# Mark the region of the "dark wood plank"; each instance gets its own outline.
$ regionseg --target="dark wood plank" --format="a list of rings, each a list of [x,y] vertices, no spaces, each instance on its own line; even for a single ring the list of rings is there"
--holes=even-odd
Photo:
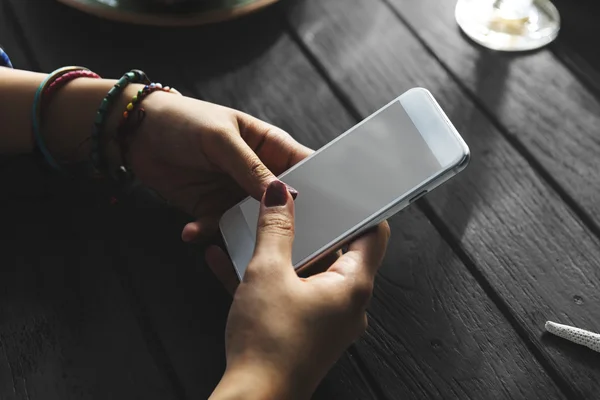
[[[351,104],[364,116],[410,87],[423,86],[431,89],[469,144],[473,153],[473,163],[461,176],[430,195],[422,205],[441,230],[452,234],[451,244],[467,251],[463,259],[510,318],[520,334],[533,344],[533,352],[568,394],[580,398],[591,398],[598,390],[598,355],[581,348],[548,338],[542,333],[546,319],[563,321],[598,331],[600,326],[593,316],[599,314],[598,275],[600,248],[598,241],[572,214],[557,195],[535,173],[529,165],[467,97],[452,79],[381,1],[335,1],[321,2],[308,0],[291,9],[289,15],[303,42],[316,57]],[[514,102],[514,94],[495,90],[505,66],[501,61],[481,61],[479,92],[491,99],[495,94],[499,110]],[[401,10],[423,10],[422,19],[411,13],[412,21],[419,21],[418,26],[433,29],[442,23],[434,19],[426,20],[424,15],[436,15],[435,7],[406,2]],[[506,77],[506,87],[525,83],[513,77]],[[435,39],[443,45],[453,33],[445,32]],[[538,129],[538,119],[529,118],[529,131]],[[554,160],[557,165],[566,162],[563,156]],[[440,2],[438,8],[449,8]]]
[[[207,100],[238,109],[281,127],[304,144],[315,149],[320,147],[348,129],[354,124],[352,119],[288,35],[283,33],[272,24],[268,30],[259,34],[241,45],[233,44],[240,39],[233,35],[230,39],[211,49],[205,49],[205,53],[200,57],[193,58],[188,56],[184,72],[197,91]],[[234,72],[221,71],[214,74],[214,66],[207,67],[205,57],[228,64],[232,62],[238,64]],[[252,47],[253,40],[264,36],[268,41],[263,52],[243,51]],[[270,15],[271,19],[280,18],[279,15]]]
[[[520,398],[534,399],[563,398],[559,390],[537,362],[507,321],[493,304],[470,273],[420,212],[412,210],[389,220],[395,236],[378,278],[373,300],[370,306],[371,326],[365,339],[358,344],[359,353],[389,399],[447,399]]]
[[[454,2],[431,0],[416,2],[404,0],[389,0],[416,33],[420,36],[454,75],[458,77],[469,93],[481,103],[487,112],[501,123],[507,136],[527,155],[528,161],[543,172],[545,178],[558,187],[570,203],[579,205],[584,219],[592,218],[595,232],[599,234],[600,206],[597,194],[600,189],[600,182],[595,176],[600,167],[598,129],[600,122],[600,101],[547,49],[532,54],[514,55],[490,52],[468,42],[459,31],[454,20]]]
[[[149,29],[110,23],[83,15],[55,4],[42,5],[19,1],[12,3],[22,21],[28,20],[26,32],[43,68],[49,70],[67,64],[83,64],[106,76],[116,76],[133,66],[146,70],[150,75],[187,93],[203,95],[206,99],[237,107],[298,132],[313,146],[324,143],[317,122],[324,108],[335,118],[331,123],[338,132],[350,125],[350,119],[335,101],[298,50],[282,32],[281,26],[267,23],[277,16],[271,12],[233,23],[198,29]],[[207,398],[224,371],[224,347],[223,332],[230,300],[204,264],[201,248],[184,246],[178,236],[184,220],[174,213],[151,206],[140,210],[138,204],[129,204],[121,211],[119,236],[120,245],[119,260],[123,283],[137,299],[144,326],[157,335],[147,334],[146,340],[153,344],[153,357],[173,365],[169,373],[179,392],[189,398]],[[376,398],[349,355],[345,355],[322,384],[315,398],[365,399]],[[123,43],[112,48],[100,41],[137,36],[145,38],[142,42]],[[60,49],[49,51],[44,47],[47,40],[68,44]],[[43,34],[51,22],[58,20],[69,21]],[[312,103],[291,95],[295,92],[312,96]],[[81,28],[91,33],[87,38],[75,35]],[[196,52],[184,43],[187,39],[193,41]],[[157,49],[167,49],[164,57],[158,57]],[[294,116],[301,114],[306,118],[294,122]]]
[[[4,242],[0,275],[0,399],[121,398],[175,399],[174,390],[158,364],[151,358],[128,299],[111,267],[114,261],[106,250],[112,219],[106,210],[83,206],[71,200],[26,203],[2,202],[2,216],[1,236]]]

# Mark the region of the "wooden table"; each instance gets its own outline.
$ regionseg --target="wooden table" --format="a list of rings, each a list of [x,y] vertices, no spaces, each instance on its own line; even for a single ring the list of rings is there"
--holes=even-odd
[[[600,70],[598,6],[590,1],[555,0],[564,18],[561,38],[548,49],[528,54],[497,54],[472,45],[459,31],[453,19],[454,0],[303,0],[282,4],[240,21],[196,29],[155,29],[115,24],[84,15],[50,1],[0,0],[0,40],[19,68],[48,71],[67,64],[85,65],[103,75],[114,77],[133,67],[144,69],[155,79],[174,86],[187,94],[243,110],[282,127],[308,146],[319,147],[407,89],[418,86],[430,88],[470,146],[474,157],[468,171],[390,221],[394,235],[369,308],[370,326],[365,336],[352,346],[323,382],[315,399],[597,399],[600,395],[600,354],[543,333],[546,319],[600,332]],[[42,173],[25,158],[3,163],[1,206],[2,254],[0,272],[0,399],[206,399],[224,370],[223,330],[230,300],[202,262],[202,249],[183,245],[178,237],[185,218],[168,209],[130,203],[110,208]]]

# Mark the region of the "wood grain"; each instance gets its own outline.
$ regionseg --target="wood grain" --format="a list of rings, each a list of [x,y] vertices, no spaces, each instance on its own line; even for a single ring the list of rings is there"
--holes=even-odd
[[[600,183],[596,173],[600,168],[598,129],[600,122],[600,101],[547,49],[535,53],[524,55],[499,54],[485,50],[468,42],[460,33],[454,20],[454,2],[435,0],[415,2],[407,0],[389,0],[392,5],[411,27],[435,53],[438,60],[442,62],[489,114],[501,124],[507,136],[521,147],[528,160],[532,164],[572,202],[578,205],[585,220],[591,219],[597,234],[600,220]]]
[[[525,398],[529,399],[564,398],[559,390],[537,362],[507,321],[501,314],[458,258],[421,213],[413,209],[390,219],[394,237],[378,278],[373,300],[369,309],[371,318],[369,331],[365,339],[358,344],[359,354],[366,363],[371,374],[376,377],[388,399],[436,399]]]
[[[384,3],[377,1],[337,1],[319,2],[308,0],[291,9],[289,15],[304,44],[314,55],[349,101],[364,117],[409,87],[424,86],[432,91],[470,146],[473,154],[472,163],[466,172],[427,197],[435,210],[428,213],[442,231],[451,234],[450,244],[466,251],[463,259],[510,318],[520,334],[534,345],[534,353],[567,393],[578,398],[592,398],[598,390],[598,355],[543,336],[543,326],[546,319],[557,319],[595,330],[600,328],[594,316],[599,314],[598,277],[600,250],[598,241],[572,214],[562,201],[532,169],[528,162],[513,148],[437,62],[398,20]],[[497,87],[501,82],[516,86],[514,77],[505,82],[501,75],[509,70],[504,62],[482,56],[478,64],[481,72],[478,92],[495,99],[498,109],[514,101],[515,94],[503,94]],[[411,13],[411,20],[420,26],[437,27],[435,18],[428,22]],[[461,48],[443,53],[449,58],[460,59]],[[530,118],[527,123],[530,131],[538,128],[539,120]],[[402,6],[401,11],[420,8],[412,3]],[[447,32],[435,40],[442,43],[452,34]],[[563,66],[551,64],[540,68],[560,70]],[[563,163],[564,157],[553,160],[557,164]],[[435,8],[423,6],[422,12]],[[424,209],[431,210],[426,201]]]

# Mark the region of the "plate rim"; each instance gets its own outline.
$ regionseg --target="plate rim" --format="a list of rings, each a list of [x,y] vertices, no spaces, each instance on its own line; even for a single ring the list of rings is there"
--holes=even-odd
[[[139,25],[161,26],[165,27],[186,26],[194,26],[227,21],[250,14],[279,1],[280,0],[257,0],[248,4],[224,9],[217,9],[195,12],[179,15],[167,13],[138,13],[119,9],[104,5],[96,0],[56,0],[60,3],[90,15],[113,21]]]

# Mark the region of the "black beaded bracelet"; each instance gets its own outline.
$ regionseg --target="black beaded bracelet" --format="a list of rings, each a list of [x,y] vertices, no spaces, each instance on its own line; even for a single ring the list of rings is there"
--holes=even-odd
[[[91,137],[91,153],[90,155],[95,174],[99,176],[103,175],[107,171],[108,163],[106,157],[101,148],[101,138],[106,122],[106,117],[114,103],[115,99],[122,93],[126,86],[132,83],[137,83],[150,84],[150,80],[144,72],[139,70],[132,70],[122,76],[102,101],[97,112],[95,120],[93,125]]]

